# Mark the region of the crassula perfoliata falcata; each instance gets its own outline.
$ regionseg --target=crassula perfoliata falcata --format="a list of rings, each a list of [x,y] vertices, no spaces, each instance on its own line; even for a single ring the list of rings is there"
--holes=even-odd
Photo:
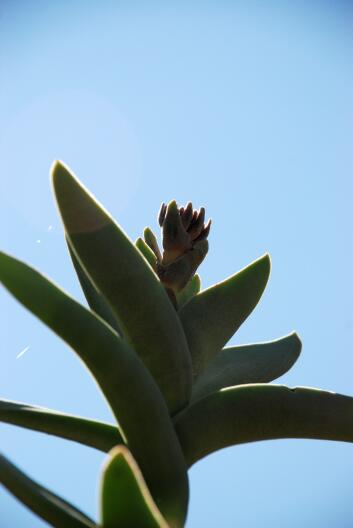
[[[0,254],[0,278],[5,287],[25,306],[68,344],[91,372],[111,409],[116,423],[106,423],[9,400],[0,400],[0,421],[68,439],[108,453],[100,478],[100,518],[95,521],[27,476],[4,456],[0,455],[0,482],[29,508],[54,527],[149,528],[179,528],[185,525],[189,499],[188,470],[193,464],[214,451],[240,443],[279,438],[313,438],[353,442],[353,398],[312,388],[289,388],[269,383],[290,369],[301,352],[301,342],[295,332],[274,341],[242,346],[225,345],[256,306],[265,288],[270,272],[270,259],[266,254],[227,279],[203,290],[196,271],[208,252],[209,220],[206,224],[204,208],[195,212],[191,203],[179,208],[174,200],[161,207],[158,220],[162,230],[162,249],[150,228],[134,244],[106,211],[62,163],[56,162],[52,169],[53,188],[63,223],[68,248],[89,307],[82,306],[49,280],[26,264],[4,253]]]

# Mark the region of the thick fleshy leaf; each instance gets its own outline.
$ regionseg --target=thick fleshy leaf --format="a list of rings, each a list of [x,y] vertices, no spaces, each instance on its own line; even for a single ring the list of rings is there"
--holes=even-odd
[[[116,316],[125,339],[135,350],[152,374],[163,394],[172,414],[183,408],[190,399],[192,378],[191,359],[182,326],[164,288],[153,271],[139,251],[122,230],[101,206],[78,181],[63,164],[57,161],[52,170],[54,188],[59,208],[67,234],[77,257],[97,288],[109,303]]]
[[[124,444],[125,442],[117,427],[110,424],[63,413],[40,407],[29,405],[24,403],[5,400],[0,400],[0,422],[6,423],[49,434],[73,441],[107,452],[114,446],[118,444]]]
[[[236,385],[256,383],[268,383],[286,373],[293,365],[300,355],[302,345],[297,333],[292,333],[277,340],[268,342],[231,347],[223,349],[207,367],[198,378],[193,388],[192,397],[193,401],[224,388]]]
[[[0,454],[0,483],[27,507],[51,525],[58,528],[93,528],[97,525],[87,516],[69,503],[39,484],[34,481],[19,469],[5,457]]]
[[[160,262],[162,260],[162,256],[160,250],[157,239],[155,235],[152,230],[148,227],[147,226],[144,230],[144,241],[154,254],[156,259]]]
[[[195,274],[190,280],[186,286],[180,292],[176,294],[177,302],[179,309],[185,304],[191,300],[194,296],[200,292],[201,286],[201,280],[199,275]]]
[[[267,283],[270,271],[270,256],[266,254],[236,274],[221,282],[199,293],[183,306],[179,312],[191,353],[193,366],[193,373],[195,378],[202,372],[207,365],[224,346],[254,309],[261,297]]]
[[[7,255],[0,253],[0,279],[8,290],[25,306],[70,345],[94,376],[118,421],[128,445],[142,470],[145,478],[157,504],[172,526],[175,519],[183,521],[185,516],[188,498],[188,481],[182,452],[174,431],[165,402],[155,382],[139,358],[125,341],[120,338],[113,329],[95,314],[75,301],[42,275],[25,264]]]
[[[68,238],[66,237],[68,247],[71,259],[78,277],[81,286],[89,306],[97,314],[101,317],[120,335],[121,335],[117,319],[105,299],[97,289],[83,268],[71,247],[71,244]]]
[[[120,527],[125,528],[168,528],[168,526],[154,502],[143,478],[142,474],[128,449],[122,445],[113,449],[109,454],[109,458],[104,467],[101,479],[100,489],[101,503],[100,501],[101,519],[101,528],[116,528]]]
[[[233,387],[219,391],[197,401],[175,418],[175,426],[189,467],[200,459],[217,450],[230,446],[248,442],[285,438],[295,438],[331,440],[353,442],[353,397],[307,387],[289,388],[283,385],[254,384]]]
[[[156,270],[156,257],[153,251],[141,237],[139,237],[135,242],[136,247],[138,248],[142,255],[143,255],[154,271]]]

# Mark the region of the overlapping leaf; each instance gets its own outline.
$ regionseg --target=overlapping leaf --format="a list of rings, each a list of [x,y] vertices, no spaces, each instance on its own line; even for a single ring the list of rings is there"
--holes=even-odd
[[[195,274],[190,280],[183,290],[180,291],[176,296],[179,309],[193,298],[197,294],[200,292],[201,286],[201,280],[199,275]]]
[[[95,528],[96,524],[87,516],[62,498],[35,482],[8,460],[7,458],[0,454],[0,484],[4,485],[9,491],[31,510],[54,527],[59,528]]]
[[[125,341],[120,338],[103,320],[71,298],[47,279],[25,264],[7,255],[0,253],[0,279],[8,290],[25,306],[70,345],[92,373],[105,396],[122,429],[125,438],[142,471],[156,502],[165,516],[175,522],[176,517],[182,525],[186,512],[188,497],[188,481],[183,456],[169,416],[168,410],[160,392],[153,379],[139,358]]]
[[[168,528],[168,526],[154,502],[141,473],[135,461],[126,447],[120,446],[115,448],[110,452],[108,461],[105,465],[101,479],[100,499],[101,523],[101,528]]]
[[[135,242],[136,247],[138,248],[141,253],[145,258],[153,270],[155,271],[156,267],[156,257],[152,250],[147,244],[140,236]]]
[[[192,358],[194,377],[197,377],[214,357],[224,346],[256,306],[266,286],[270,271],[270,257],[265,255],[236,274],[223,281],[201,292],[184,305],[179,312],[189,346]]]
[[[129,342],[148,368],[159,386],[166,400],[171,413],[175,413],[186,405],[190,398],[191,390],[191,360],[183,329],[168,296],[156,275],[135,246],[108,214],[76,179],[63,164],[57,162],[52,170],[54,190],[67,235],[79,261],[94,283],[97,289],[109,303],[118,320],[125,339]]]
[[[44,408],[23,403],[4,400],[0,400],[0,422],[6,423],[64,438],[73,441],[104,451],[109,451],[114,446],[118,444],[124,444],[125,440],[119,431],[118,427],[110,424],[63,413]]]
[[[160,263],[162,259],[162,257],[158,243],[157,239],[155,235],[152,230],[148,227],[147,226],[144,230],[144,241],[147,247],[151,250],[155,257],[155,262],[157,258]],[[146,251],[145,247],[144,250]]]
[[[287,372],[293,365],[298,358],[301,350],[301,341],[296,333],[292,333],[275,341],[224,348],[206,368],[199,377],[193,387],[192,400],[195,400],[224,388],[242,384],[261,383],[270,382]]]
[[[83,268],[71,247],[71,243],[67,237],[66,239],[70,255],[81,286],[89,306],[97,314],[101,317],[120,335],[121,333],[117,319],[105,299],[97,289]]]
[[[281,385],[261,384],[250,384],[221,390],[197,401],[176,417],[175,426],[189,467],[200,459],[217,450],[230,446],[243,443],[264,440],[284,438],[309,438],[353,442],[353,398],[331,392],[306,387],[289,388]]]

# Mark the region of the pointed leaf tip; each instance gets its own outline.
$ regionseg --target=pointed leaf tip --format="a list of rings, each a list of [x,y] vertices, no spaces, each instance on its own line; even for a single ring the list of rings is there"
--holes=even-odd
[[[138,461],[153,496],[166,519],[177,517],[181,524],[185,519],[188,496],[188,482],[184,458],[171,423],[165,401],[149,372],[125,340],[121,339],[102,319],[75,301],[47,279],[24,263],[0,252],[0,280],[9,291],[27,308],[70,345],[91,372],[99,385],[120,425],[131,450]],[[96,354],[99,349],[103,354]]]
[[[281,376],[291,369],[299,357],[301,350],[301,341],[296,333],[293,332],[285,336],[276,340],[239,346],[227,347],[220,351],[215,358],[206,368],[193,385],[193,391],[192,398],[194,401],[219,390],[233,386],[255,383],[268,383]]]
[[[203,291],[182,307],[179,313],[189,345],[192,357],[194,378],[196,378],[213,358],[219,352],[250,314],[259,301],[265,289],[270,273],[271,263],[269,254],[265,254],[235,274]]]
[[[261,262],[262,263],[266,269],[267,267],[269,272],[270,273],[272,265],[271,257],[269,253],[266,252],[256,261],[253,262],[257,262],[259,266]]]
[[[68,167],[63,162],[59,161],[53,164],[51,173],[53,190],[55,195],[60,214],[62,218],[66,232],[70,236],[77,234],[86,234],[96,232],[110,224],[112,220],[109,214],[89,191],[85,187]]]
[[[167,524],[157,507],[148,489],[141,472],[136,462],[128,449],[123,446],[116,446],[110,451],[109,456],[103,467],[101,485],[101,515],[103,528],[113,528],[117,526],[143,526],[147,528],[167,528]]]
[[[77,179],[74,175],[70,169],[63,161],[59,160],[54,160],[54,161],[51,166],[50,171],[50,175],[53,187],[54,187],[58,184],[58,180],[59,180],[66,177],[67,178],[73,179],[77,181]]]
[[[57,160],[54,160],[51,166],[50,170],[50,174],[53,176],[60,167],[63,166],[65,167],[65,165],[61,160],[55,159]]]
[[[295,331],[294,331],[289,335],[292,337],[296,344],[295,348],[298,352],[298,358],[300,354],[302,349],[302,341],[297,332]]]
[[[129,342],[148,368],[157,382],[172,413],[184,407],[190,397],[191,389],[191,366],[187,345],[180,322],[162,284],[141,253],[111,216],[84,186],[64,167],[60,163],[55,172],[53,182],[60,213],[73,250],[93,284],[110,306],[118,321],[118,325],[125,339]]]

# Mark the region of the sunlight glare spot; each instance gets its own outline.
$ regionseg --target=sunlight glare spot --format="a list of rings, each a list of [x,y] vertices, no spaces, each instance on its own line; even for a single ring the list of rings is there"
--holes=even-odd
[[[19,352],[19,353],[16,357],[16,359],[18,359],[24,355],[25,353],[25,352],[29,350],[30,346],[26,346],[23,350]]]

